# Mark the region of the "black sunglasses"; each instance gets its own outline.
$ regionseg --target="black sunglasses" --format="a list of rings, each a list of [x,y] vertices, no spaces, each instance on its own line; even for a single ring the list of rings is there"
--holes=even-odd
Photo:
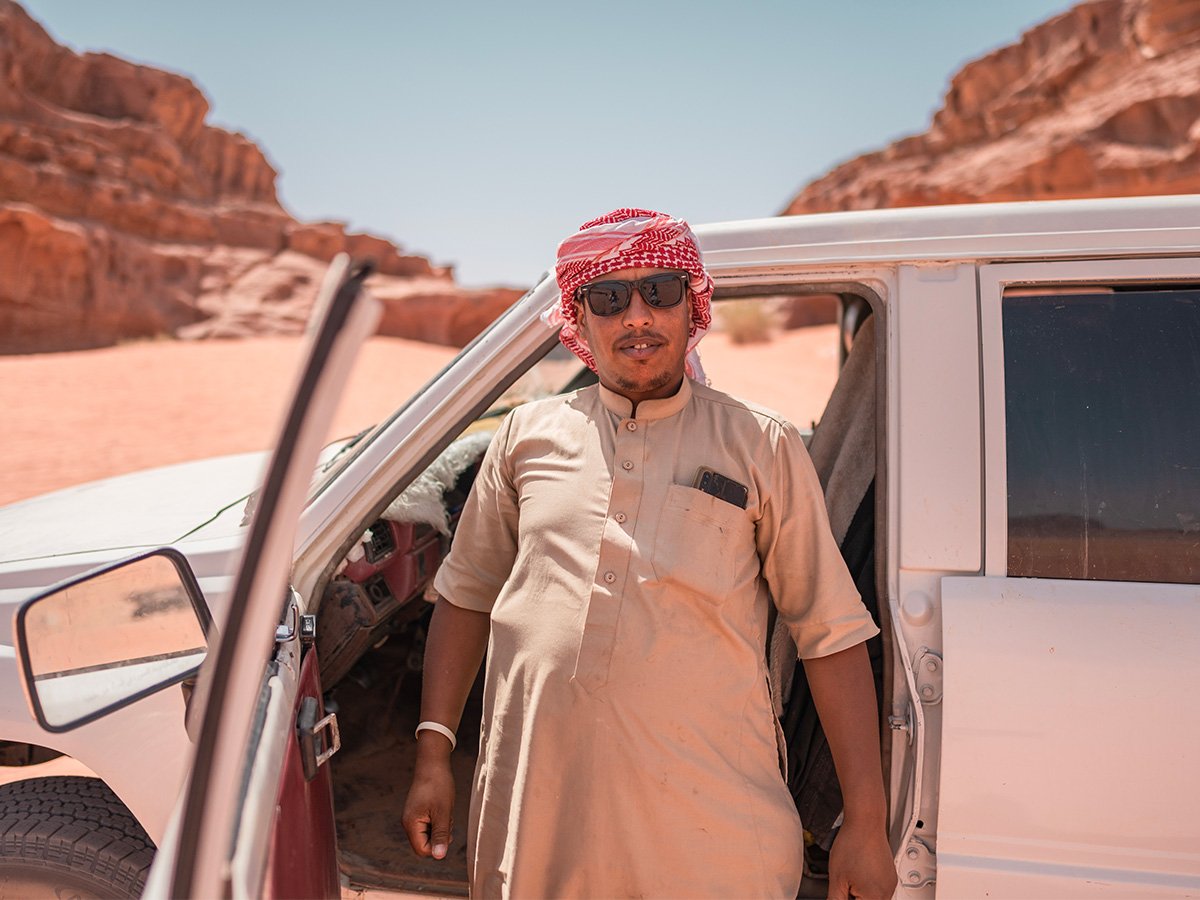
[[[586,303],[592,314],[601,317],[613,316],[624,311],[630,304],[633,291],[637,290],[648,305],[656,309],[667,309],[678,305],[687,294],[688,276],[687,272],[672,272],[652,275],[638,280],[604,280],[583,285],[576,289],[575,300]]]

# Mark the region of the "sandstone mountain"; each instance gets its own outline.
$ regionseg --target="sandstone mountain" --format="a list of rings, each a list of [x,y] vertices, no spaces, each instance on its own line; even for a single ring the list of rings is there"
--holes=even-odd
[[[786,207],[783,214],[954,203],[1153,194],[1190,193],[1200,190],[1200,3],[1195,0],[1092,0],[1029,30],[1020,41],[964,66],[951,80],[950,88],[928,131],[846,162],[806,186]]]
[[[391,242],[371,235],[348,233],[340,222],[300,223],[282,207],[276,193],[277,174],[260,149],[246,137],[206,124],[209,106],[201,91],[184,77],[103,54],[78,54],[58,43],[14,1],[0,0],[0,353],[29,352],[101,346],[132,337],[166,335],[197,337],[295,333],[301,329],[326,263],[341,250],[376,262],[372,291],[386,303],[381,333],[457,345],[467,342],[520,293],[513,290],[466,290],[456,285],[450,272],[419,256],[402,254]]]
[[[348,233],[340,222],[300,223],[282,207],[276,193],[277,173],[252,140],[205,123],[210,106],[199,89],[184,77],[97,53],[78,54],[60,45],[13,0],[0,0],[0,353],[86,348],[140,336],[198,337],[293,333],[301,328],[326,262],[342,250],[377,262],[371,289],[386,303],[380,332],[461,346],[518,295],[516,290],[467,290],[455,284],[451,272],[373,235]],[[927,131],[842,164],[805,187],[785,208],[784,214],[945,203],[1189,192],[1200,190],[1200,0],[1090,0],[1030,30],[1018,41],[961,68]]]

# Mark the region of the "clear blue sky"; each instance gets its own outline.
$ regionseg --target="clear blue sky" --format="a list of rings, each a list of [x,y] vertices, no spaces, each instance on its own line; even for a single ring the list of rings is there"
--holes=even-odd
[[[1016,40],[1022,31],[1072,5],[1062,0],[1007,0],[991,4],[958,0],[788,0],[730,3],[698,0],[603,0],[599,2],[384,2],[104,0],[25,0],[26,7],[57,39],[79,50],[101,50],[186,74],[200,85],[212,103],[211,121],[257,139],[280,173],[280,196],[286,207],[301,219],[335,218],[388,237],[443,264],[452,263],[463,284],[529,284],[552,260],[556,243],[585,220],[620,205],[648,206],[701,222],[775,215],[800,186],[838,162],[927,127],[953,73],[965,62]]]

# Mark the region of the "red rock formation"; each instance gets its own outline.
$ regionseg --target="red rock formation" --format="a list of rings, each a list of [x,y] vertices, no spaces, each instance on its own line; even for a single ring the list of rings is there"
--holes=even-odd
[[[952,203],[1197,192],[1200,188],[1200,4],[1193,0],[1094,0],[1080,5],[1030,30],[1018,42],[964,66],[952,79],[948,93],[929,130],[843,164],[806,186],[787,206],[783,214]]]
[[[492,318],[512,292],[466,291],[456,286],[448,269],[435,267],[422,257],[401,254],[391,242],[368,234],[349,234],[341,222],[299,223],[282,208],[276,194],[276,173],[261,150],[246,137],[206,124],[210,104],[187,78],[99,53],[78,54],[58,44],[15,1],[0,0],[0,274],[0,352],[30,352],[99,346],[134,337],[168,334],[196,337],[295,332],[302,328],[326,263],[340,252],[374,260],[379,274],[371,282],[388,306],[381,333],[462,345]],[[434,295],[445,305],[434,322],[415,298]]]
[[[378,330],[383,334],[401,334],[406,337],[437,343],[451,343],[460,347],[480,332],[525,292],[518,289],[499,288],[474,290],[463,300],[455,296],[463,294],[462,290],[443,280],[429,279],[410,279],[405,281],[394,280],[386,284],[373,285],[372,293],[384,302],[384,314]],[[455,339],[447,342],[442,335],[451,335]]]

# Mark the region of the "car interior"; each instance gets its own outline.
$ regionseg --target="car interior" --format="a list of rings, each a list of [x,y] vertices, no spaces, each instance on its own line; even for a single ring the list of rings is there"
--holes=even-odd
[[[466,824],[481,718],[482,672],[476,682],[463,715],[452,760],[457,789],[453,840],[446,860],[419,859],[410,849],[400,818],[413,767],[425,634],[433,610],[432,579],[453,538],[456,523],[488,442],[507,410],[533,397],[574,390],[596,381],[564,348],[556,348],[441,452],[424,473],[393,498],[379,519],[367,525],[322,592],[316,643],[327,710],[337,712],[343,746],[331,762],[340,867],[353,886],[467,896]],[[783,285],[771,289],[719,288],[715,298],[718,322],[723,303],[763,302],[777,312],[816,294],[838,298],[832,309],[838,326],[826,328],[836,383],[823,412],[814,414],[809,449],[826,496],[831,528],[867,607],[884,632],[868,644],[879,699],[884,771],[889,771],[887,714],[892,662],[888,654],[890,622],[879,610],[884,583],[882,431],[876,398],[881,388],[883,340],[875,340],[881,305],[868,289],[813,285]],[[775,710],[786,736],[788,784],[804,824],[806,875],[800,896],[825,896],[824,875],[841,810],[841,798],[830,752],[787,630],[772,628],[763,650],[769,662]],[[772,407],[771,398],[745,397]],[[746,344],[748,365],[757,345]],[[713,386],[723,387],[712,371]]]

